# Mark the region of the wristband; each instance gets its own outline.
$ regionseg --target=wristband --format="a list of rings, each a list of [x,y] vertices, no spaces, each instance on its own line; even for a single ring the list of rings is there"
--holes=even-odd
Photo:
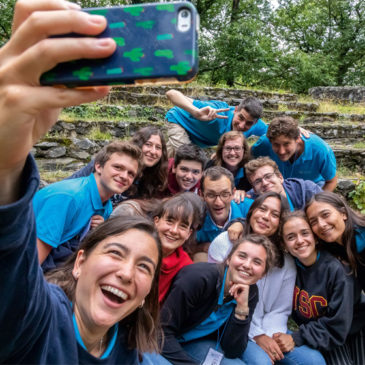
[[[249,309],[248,307],[246,311],[243,311],[235,309],[235,314],[237,314],[239,316],[248,316],[249,314]]]

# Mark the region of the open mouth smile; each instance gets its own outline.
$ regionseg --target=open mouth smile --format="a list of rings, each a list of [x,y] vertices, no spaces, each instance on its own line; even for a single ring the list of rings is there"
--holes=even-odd
[[[110,301],[115,304],[121,304],[126,301],[129,297],[125,292],[121,291],[121,290],[109,285],[103,285],[102,287],[101,285],[101,290],[104,296]]]

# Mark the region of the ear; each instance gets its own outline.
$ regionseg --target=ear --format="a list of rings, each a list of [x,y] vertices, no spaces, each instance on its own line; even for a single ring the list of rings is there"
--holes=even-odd
[[[176,171],[175,162],[172,166],[172,173],[176,174]]]
[[[159,222],[160,218],[161,217],[156,216],[153,218],[154,224],[157,224]]]
[[[72,272],[72,274],[76,281],[78,279],[80,275],[82,270],[82,266],[86,259],[84,252],[84,250],[79,250],[77,254],[76,258]]]
[[[232,200],[233,198],[233,197],[236,191],[236,187],[234,187],[232,191]]]
[[[277,175],[278,176],[282,184],[284,181],[284,179],[281,173],[279,171]]]
[[[95,163],[94,169],[95,167],[95,172],[100,175],[102,171],[103,167],[101,167],[100,163]]]
[[[345,222],[348,218],[346,213],[342,213],[342,217]]]

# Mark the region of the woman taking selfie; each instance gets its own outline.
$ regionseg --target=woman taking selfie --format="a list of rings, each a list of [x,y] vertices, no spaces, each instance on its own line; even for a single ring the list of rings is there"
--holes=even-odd
[[[365,291],[365,218],[364,216],[354,212],[340,196],[334,193],[328,192],[323,192],[315,195],[309,202],[306,207],[306,214],[312,229],[323,245],[323,248],[350,264],[352,270],[359,281],[363,290]]]
[[[208,356],[218,357],[222,360],[221,365],[228,364],[242,364],[242,356],[247,344],[250,323],[258,298],[257,288],[255,284],[273,265],[275,252],[272,244],[265,236],[250,235],[245,237],[235,245],[224,264],[198,263],[184,267],[175,278],[161,311],[162,324],[165,335],[162,354],[167,360],[174,364],[200,364]]]
[[[294,351],[298,348],[309,347],[321,352],[325,358],[327,363],[332,365],[353,364],[365,364],[365,343],[364,338],[365,316],[365,302],[361,303],[361,289],[353,275],[348,274],[351,270],[348,265],[344,265],[327,251],[318,249],[316,241],[304,212],[296,211],[284,216],[281,230],[285,247],[295,259],[297,268],[297,274],[293,306],[293,318],[300,328],[291,334],[277,333],[273,336],[283,352]],[[298,363],[308,364],[308,351],[298,352]]]

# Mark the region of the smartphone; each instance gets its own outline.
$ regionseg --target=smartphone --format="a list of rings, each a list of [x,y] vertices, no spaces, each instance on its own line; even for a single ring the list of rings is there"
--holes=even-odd
[[[112,37],[118,46],[112,56],[101,59],[83,59],[59,64],[54,68],[42,75],[40,81],[42,85],[49,85],[71,87],[77,87],[103,85],[133,85],[177,83],[189,82],[195,77],[198,71],[198,36],[199,18],[195,7],[190,2],[180,1],[182,2],[154,3],[104,8],[93,8],[83,9],[86,13],[104,15],[108,22],[107,29],[97,37]],[[69,34],[62,37],[80,37],[80,34]]]

